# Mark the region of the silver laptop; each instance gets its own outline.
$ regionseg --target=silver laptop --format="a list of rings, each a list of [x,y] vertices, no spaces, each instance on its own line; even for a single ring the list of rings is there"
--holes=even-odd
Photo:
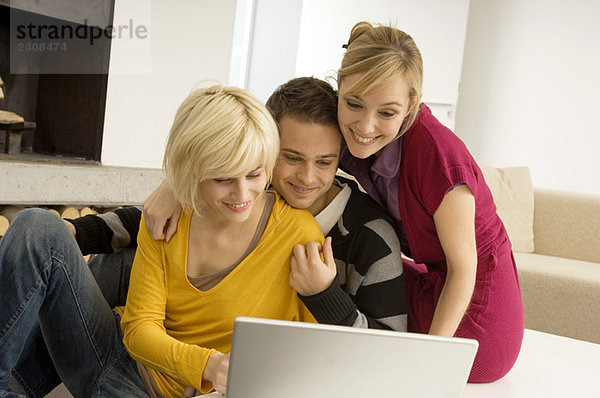
[[[305,323],[240,317],[235,319],[226,398],[282,398],[349,397],[439,397],[461,398],[478,346],[477,340],[438,337],[418,334]]]

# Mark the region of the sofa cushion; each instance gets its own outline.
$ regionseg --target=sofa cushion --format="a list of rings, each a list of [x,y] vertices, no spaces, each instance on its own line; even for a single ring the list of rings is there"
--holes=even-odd
[[[570,258],[585,261],[600,263],[600,245],[598,241],[600,237],[600,195],[567,192],[538,188],[534,190],[535,200],[534,225],[535,253]]]
[[[492,193],[498,214],[502,220],[512,243],[514,251],[519,252],[532,253],[534,249],[533,223],[534,217],[534,191],[528,167],[495,168],[487,166],[481,166],[486,182]]]
[[[596,343],[600,343],[600,289],[600,264],[589,262],[558,257],[527,253],[515,253],[525,312],[525,326],[528,328]]]

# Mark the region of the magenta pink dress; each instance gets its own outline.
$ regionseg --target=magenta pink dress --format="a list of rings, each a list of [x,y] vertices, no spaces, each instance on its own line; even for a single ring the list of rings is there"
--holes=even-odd
[[[441,291],[444,285],[447,271],[445,256],[436,233],[433,216],[447,192],[457,185],[467,185],[474,195],[476,204],[475,227],[478,261],[475,287],[471,302],[454,336],[476,339],[480,344],[468,382],[491,382],[503,377],[513,366],[520,350],[524,328],[523,308],[516,267],[509,238],[496,210],[491,193],[478,166],[462,141],[434,117],[428,107],[423,105],[415,122],[402,138],[387,145],[378,158],[356,159],[345,149],[341,159],[343,169],[354,175],[372,197],[389,210],[403,228],[413,261],[403,262],[407,297],[409,332],[428,333]]]

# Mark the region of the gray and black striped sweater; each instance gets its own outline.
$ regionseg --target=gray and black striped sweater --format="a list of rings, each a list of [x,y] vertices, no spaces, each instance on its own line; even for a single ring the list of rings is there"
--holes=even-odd
[[[359,190],[355,182],[339,177],[335,177],[341,182],[350,186],[351,194],[341,217],[328,235],[332,237],[332,248],[338,271],[336,279],[328,289],[315,295],[306,297],[299,296],[320,323],[406,331],[406,301],[400,245],[397,235],[393,218],[369,196]]]

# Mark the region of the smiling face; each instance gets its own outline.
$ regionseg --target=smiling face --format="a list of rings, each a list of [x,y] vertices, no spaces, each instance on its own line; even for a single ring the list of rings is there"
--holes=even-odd
[[[264,168],[257,168],[243,177],[231,178],[208,179],[199,183],[199,196],[203,202],[200,208],[201,213],[216,223],[243,222],[247,220],[263,192],[267,182],[267,177]]]
[[[291,206],[308,210],[315,216],[329,204],[328,193],[332,185],[337,169],[341,144],[341,136],[336,126],[324,125],[301,121],[285,115],[280,121],[280,154],[274,169],[272,183],[275,188]]]
[[[344,78],[340,86],[338,106],[338,119],[340,128],[349,150],[353,156],[363,159],[380,152],[382,148],[396,138],[404,120],[411,110],[411,104],[409,96],[409,86],[404,77],[400,76],[380,85],[363,95],[349,95],[347,90],[362,78],[363,74],[352,74]]]

